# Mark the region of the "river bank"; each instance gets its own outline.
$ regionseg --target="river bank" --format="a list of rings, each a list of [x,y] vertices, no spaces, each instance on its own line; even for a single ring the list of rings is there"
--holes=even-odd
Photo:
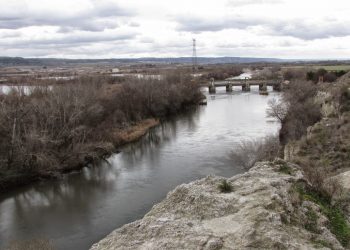
[[[160,123],[159,119],[151,118],[149,118],[141,121],[134,125],[128,128],[124,129],[117,129],[116,131],[112,132],[114,138],[114,142],[120,146],[124,145],[125,144],[133,142],[139,139],[146,134],[149,130],[150,129],[160,124]]]
[[[151,129],[139,140],[118,148],[121,152],[110,157],[94,167],[89,167],[55,180],[35,182],[0,195],[1,222],[0,227],[0,248],[6,248],[12,241],[23,242],[34,239],[46,239],[52,242],[54,249],[63,250],[88,249],[91,245],[104,237],[117,227],[141,218],[157,203],[164,199],[167,193],[181,183],[187,183],[211,174],[228,177],[244,172],[239,166],[234,166],[228,156],[230,151],[239,145],[241,141],[252,138],[261,138],[278,132],[279,124],[265,117],[268,100],[281,96],[279,92],[270,91],[269,96],[260,96],[258,88],[253,87],[250,93],[243,93],[239,88],[228,94],[224,88],[218,88],[216,95],[211,95],[204,89],[208,102],[208,106],[197,106],[161,121],[160,125]],[[40,220],[40,227],[36,226]]]
[[[143,136],[152,128],[160,124],[159,119],[149,118],[150,119],[145,119],[135,124],[123,129],[115,129],[112,133],[112,142],[114,146],[109,153],[104,150],[97,151],[93,157],[92,156],[78,159],[75,163],[53,171],[42,171],[34,173],[25,171],[21,174],[17,173],[17,172],[12,175],[8,173],[6,175],[0,176],[1,181],[0,184],[0,193],[2,192],[9,191],[10,189],[29,184],[33,182],[38,181],[54,179],[61,178],[63,174],[67,174],[75,171],[79,171],[90,164],[99,159],[104,159],[108,157],[113,153],[117,153],[119,147],[124,145],[135,141],[139,139]]]
[[[120,146],[136,140],[146,133],[150,128],[159,124],[159,120],[182,112],[189,107],[198,104],[202,97],[199,88],[196,83],[190,82],[191,78],[187,75],[175,74],[167,75],[160,81],[134,79],[127,82],[111,85],[106,83],[104,78],[89,77],[74,79],[68,84],[32,88],[29,94],[18,90],[0,96],[1,105],[0,110],[0,134],[3,138],[0,142],[0,192],[18,186],[42,179],[58,178],[61,174],[79,170],[88,165],[96,165],[117,151]]]
[[[255,248],[264,249],[315,249],[328,246],[335,250],[344,248],[326,226],[327,219],[318,208],[317,204],[311,201],[299,190],[307,188],[307,183],[300,168],[295,165],[287,163],[282,160],[259,163],[246,173],[226,179],[222,177],[212,176],[186,184],[181,185],[169,193],[163,201],[153,207],[142,219],[126,225],[114,231],[105,238],[92,246],[90,250],[129,249],[249,249]],[[224,179],[232,188],[232,192],[222,193],[218,187]],[[307,229],[313,225],[313,232]],[[316,222],[314,218],[318,218]]]
[[[350,74],[347,74],[334,85],[320,85],[316,94],[308,97],[320,110],[322,117],[318,122],[308,127],[301,138],[288,141],[284,149],[285,160],[292,161],[292,163],[279,159],[269,162],[258,163],[246,173],[229,178],[213,176],[179,186],[169,193],[165,199],[155,206],[141,219],[123,226],[92,246],[90,250],[127,249],[199,249],[249,249],[253,248],[274,249],[350,249],[350,221],[349,156]]]

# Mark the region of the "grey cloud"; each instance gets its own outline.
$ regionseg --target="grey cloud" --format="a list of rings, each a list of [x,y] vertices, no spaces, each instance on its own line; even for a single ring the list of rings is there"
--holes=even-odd
[[[102,17],[107,17],[126,16],[131,16],[135,14],[133,11],[126,9],[125,9],[114,3],[102,4],[97,4],[100,2],[96,1],[95,9],[96,10],[92,12],[95,12],[97,16]]]
[[[114,22],[111,21],[107,22],[102,21],[95,18],[91,18],[90,20],[78,19],[67,19],[63,20],[47,18],[27,19],[20,19],[5,21],[0,19],[0,29],[18,29],[26,27],[35,26],[56,26],[60,27],[60,31],[65,32],[74,30],[93,31],[102,31],[108,28],[116,28],[120,25],[116,21]]]
[[[265,43],[257,41],[252,42],[237,42],[233,41],[233,42],[218,44],[217,47],[222,49],[239,48],[260,48],[264,47],[268,45],[265,41]]]
[[[304,40],[309,40],[322,39],[332,37],[344,37],[350,35],[350,29],[348,29],[350,22],[342,22],[335,20],[320,20],[316,23],[309,20],[304,20],[296,19],[292,20],[276,19],[260,17],[238,16],[237,15],[233,17],[224,17],[216,19],[189,17],[181,17],[177,18],[178,26],[178,31],[184,31],[198,33],[209,31],[219,31],[227,29],[240,29],[245,30],[254,27],[262,27],[265,33],[261,35],[289,36]]]
[[[349,23],[337,22],[328,22],[326,21],[318,23],[313,23],[306,20],[295,20],[292,22],[282,22],[279,24],[270,25],[269,27],[271,30],[272,34],[288,36],[299,38],[305,40],[309,40],[322,39],[332,37],[344,37],[350,35],[350,30],[348,29]]]
[[[17,40],[10,42],[6,40],[0,40],[0,46],[4,48],[6,47],[9,48],[14,47],[18,48],[33,47],[56,47],[75,46],[94,43],[107,42],[117,42],[129,40],[134,39],[137,35],[137,33],[129,33],[119,34],[107,33],[109,34],[103,33],[98,34],[89,32],[82,34],[69,34],[54,38],[46,39],[41,39],[31,40],[27,39],[21,40]]]
[[[62,30],[76,29],[88,31],[101,31],[107,28],[113,28],[118,27],[117,19],[124,17],[134,16],[134,13],[130,10],[123,8],[116,4],[111,2],[106,3],[97,1],[92,1],[93,8],[89,9],[86,9],[79,12],[72,16],[67,15],[67,13],[53,12],[55,11],[45,12],[44,10],[40,12],[36,11],[30,11],[25,5],[6,9],[0,12],[0,29],[17,29],[32,26],[56,26],[61,27]]]
[[[68,23],[68,24],[61,26],[60,27],[59,32],[65,33],[75,31],[73,30],[78,30],[96,32],[102,31],[106,29],[114,29],[119,27],[120,26],[118,21],[116,20],[111,19],[107,19],[103,19],[83,20],[79,20],[79,21],[75,23],[79,23],[75,27]]]
[[[133,27],[140,27],[140,24],[137,22],[131,21],[133,22],[129,22],[128,25],[128,26]]]
[[[228,0],[227,2],[227,6],[232,7],[237,7],[251,5],[271,4],[281,4],[285,2],[284,0]]]
[[[203,18],[195,17],[181,17],[177,18],[178,26],[178,30],[182,31],[186,31],[198,33],[208,31],[218,31],[226,29],[233,29],[231,28],[240,29],[245,29],[251,27],[260,25],[267,21],[260,18],[252,17],[241,17],[243,16],[227,17],[224,16],[216,19]]]
[[[1,32],[0,30],[0,38],[2,39],[9,38],[13,38],[17,37],[21,35],[21,32],[20,32],[16,30],[6,30]]]
[[[151,44],[155,43],[155,39],[150,37],[141,37],[140,39],[139,37],[139,42],[142,43],[147,44]]]
[[[198,33],[206,31],[219,31],[228,28],[230,25],[223,20],[224,19],[219,20],[221,19],[210,20],[205,18],[182,16],[183,17],[178,17],[176,21],[177,21],[178,25],[177,29],[180,31],[185,31],[189,32]]]

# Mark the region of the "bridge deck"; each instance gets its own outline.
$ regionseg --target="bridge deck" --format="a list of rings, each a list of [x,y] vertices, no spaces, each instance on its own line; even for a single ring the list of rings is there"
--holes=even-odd
[[[272,86],[280,84],[282,82],[279,80],[240,80],[236,79],[234,80],[216,81],[214,83],[215,86],[218,87],[222,86],[226,86],[229,84],[231,84],[233,86],[242,86],[246,84],[249,84],[250,86],[266,84],[268,86]],[[207,86],[211,85],[211,83],[208,83]]]

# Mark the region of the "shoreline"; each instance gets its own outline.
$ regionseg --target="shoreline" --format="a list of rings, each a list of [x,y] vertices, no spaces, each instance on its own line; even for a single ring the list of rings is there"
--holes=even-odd
[[[75,171],[81,171],[85,167],[92,162],[79,162],[75,165],[71,165],[62,168],[55,171],[44,172],[35,174],[29,171],[20,175],[16,174],[16,177],[4,177],[4,179],[0,185],[0,194],[3,193],[14,190],[14,189],[39,181],[48,181],[51,179],[56,179],[61,178],[64,174],[69,174]],[[101,152],[101,153],[98,157],[100,161],[110,156],[115,153],[119,153],[118,147],[134,142],[142,138],[151,129],[159,125],[161,121],[157,118],[148,118],[142,120],[131,126],[129,126],[123,129],[116,129],[112,132],[113,136],[114,151],[107,154],[105,152]]]
[[[143,249],[198,249],[198,245],[203,249],[249,249],[253,248],[266,249],[300,249],[304,247],[311,249],[317,249],[317,242],[323,242],[334,249],[343,249],[335,235],[325,225],[327,220],[314,222],[315,231],[322,230],[323,234],[316,234],[308,229],[309,217],[310,212],[319,218],[324,218],[322,212],[314,201],[308,200],[306,195],[300,189],[307,190],[307,182],[300,167],[277,158],[274,162],[259,162],[247,172],[227,178],[211,175],[201,179],[177,186],[167,194],[166,198],[156,204],[152,208],[143,218],[124,225],[114,230],[92,245],[90,250],[107,250],[126,249],[130,250]],[[231,186],[232,190],[228,192],[220,191],[219,186],[224,180]]]
[[[157,118],[149,118],[147,119],[142,120],[134,125],[131,126],[124,129],[118,130],[117,128],[116,130],[112,132],[114,139],[117,143],[117,147],[119,147],[129,143],[134,142],[138,140],[142,137],[151,129],[159,125],[161,121]]]
[[[318,90],[318,95],[311,99],[320,104],[321,119],[307,127],[302,136],[296,140],[289,139],[284,146],[284,159],[277,158],[272,161],[258,162],[248,172],[228,178],[211,175],[199,180],[178,186],[167,194],[166,198],[153,206],[151,210],[140,219],[119,227],[92,245],[90,250],[143,249],[218,249],[249,249],[253,248],[270,249],[350,249],[350,186],[348,182],[350,174],[349,167],[349,147],[348,132],[350,128],[350,98],[350,72],[335,87]],[[329,163],[317,168],[312,164],[324,161]],[[337,94],[343,98],[337,99]]]

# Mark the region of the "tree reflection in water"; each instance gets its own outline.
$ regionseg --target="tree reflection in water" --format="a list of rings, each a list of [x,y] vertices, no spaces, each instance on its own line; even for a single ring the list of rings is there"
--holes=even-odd
[[[158,151],[168,143],[175,140],[178,135],[177,131],[179,126],[183,128],[187,128],[192,131],[196,130],[200,116],[203,107],[198,107],[191,109],[179,116],[170,118],[165,121],[161,122],[160,126],[153,128],[143,137],[138,141],[125,146],[120,150],[123,152],[123,156],[121,156],[123,159],[129,161],[131,167],[133,165],[131,161],[139,161],[145,154],[150,155],[154,157],[158,156],[158,153],[154,153],[154,148]]]
[[[85,168],[82,172],[67,175],[61,180],[52,180],[40,183],[36,183],[5,194],[0,195],[0,249],[13,240],[37,239],[41,238],[50,239],[58,250],[88,249],[92,243],[97,241],[116,228],[126,223],[139,219],[156,203],[163,199],[168,191],[180,184],[212,174],[229,177],[242,171],[234,167],[226,158],[229,150],[243,139],[265,136],[278,130],[278,125],[267,121],[265,111],[269,99],[277,96],[273,92],[268,96],[261,96],[252,89],[251,93],[234,92],[230,95],[225,94],[225,89],[218,90],[214,100],[207,94],[208,106],[202,106],[183,115],[166,121],[149,132],[139,141],[120,148],[122,153],[113,155],[108,159],[109,164],[102,162],[100,166]]]
[[[84,220],[81,220],[81,215],[89,214],[95,206],[94,201],[98,195],[111,188],[117,183],[118,172],[112,172],[106,167],[93,167],[86,168],[80,173],[71,174],[66,176],[61,180],[50,181],[50,185],[46,182],[25,188],[8,199],[1,197],[3,201],[1,208],[7,213],[0,213],[0,218],[1,222],[0,229],[0,249],[6,241],[1,239],[3,237],[22,240],[41,237],[36,233],[40,231],[41,227],[45,227],[46,233],[50,234],[50,231],[55,231],[60,227],[67,227],[67,225],[76,225],[75,221],[84,222],[83,227],[91,227],[89,216],[85,216]],[[42,214],[46,214],[45,219],[50,219],[52,227],[43,220]],[[66,216],[55,217],[57,213]],[[27,232],[26,228],[31,228]],[[50,216],[46,215],[53,214]]]

